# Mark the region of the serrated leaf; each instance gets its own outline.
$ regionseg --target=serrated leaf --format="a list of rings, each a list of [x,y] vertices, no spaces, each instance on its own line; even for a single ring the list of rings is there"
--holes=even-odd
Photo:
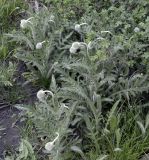
[[[119,128],[115,131],[116,137],[117,148],[119,148],[120,140],[121,142],[121,137],[120,128]]]
[[[117,117],[114,115],[113,115],[110,120],[109,122],[110,128],[111,131],[115,131],[115,130],[117,126]]]
[[[107,128],[111,120],[111,119],[113,116],[120,101],[118,99],[117,103],[116,101],[112,108],[109,114],[107,122],[105,128]]]

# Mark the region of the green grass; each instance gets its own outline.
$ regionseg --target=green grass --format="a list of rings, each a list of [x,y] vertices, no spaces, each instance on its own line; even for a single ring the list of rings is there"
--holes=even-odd
[[[24,9],[28,8],[27,7],[27,4],[21,0],[0,0],[0,20],[1,18],[0,27],[0,59],[6,59],[6,58],[11,56],[13,52],[14,44],[8,42],[4,36],[3,35],[3,34],[8,32],[16,28],[20,25],[19,23],[20,19],[23,15],[24,13]]]
[[[0,0],[0,7],[1,5],[0,12],[0,17],[1,21],[0,23],[1,33],[4,32],[9,32],[7,31],[17,26],[19,18],[21,15],[22,10],[26,8],[26,4],[21,0]]]

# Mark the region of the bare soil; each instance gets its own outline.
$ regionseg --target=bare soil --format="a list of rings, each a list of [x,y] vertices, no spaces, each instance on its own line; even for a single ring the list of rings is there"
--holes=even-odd
[[[3,159],[4,159],[5,150],[6,151],[12,151],[12,152],[18,147],[20,138],[20,132],[18,126],[19,128],[20,124],[18,121],[18,117],[19,111],[16,109],[9,106],[5,107],[3,106],[5,105],[1,105],[0,108],[0,158]]]
[[[7,100],[0,100],[0,160],[4,160],[5,153],[8,152],[15,153],[15,152],[17,149],[18,148],[21,137],[20,132],[23,125],[20,121],[20,111],[17,109],[12,105],[11,106],[11,102],[7,103],[7,102]],[[19,87],[23,94],[25,94],[25,97],[22,99],[16,100],[16,104],[28,104],[32,105],[35,102],[36,98],[36,94],[38,89],[37,87],[33,87],[31,84],[23,85],[25,81],[25,80],[22,75],[22,74],[26,69],[26,68],[23,62],[20,62],[18,65],[17,72],[15,76],[16,78],[16,83]],[[3,97],[2,94],[1,97]]]

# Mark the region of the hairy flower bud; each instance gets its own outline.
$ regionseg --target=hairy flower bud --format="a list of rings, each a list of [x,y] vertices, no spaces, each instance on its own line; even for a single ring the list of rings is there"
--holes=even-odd
[[[51,91],[47,90],[45,90],[45,91],[41,89],[41,91],[40,89],[37,93],[37,97],[39,101],[44,103],[47,98],[47,97],[46,93],[50,93],[50,94],[53,98],[53,93]]]
[[[41,49],[42,47],[42,42],[41,44],[40,42],[36,44],[36,49]]]
[[[135,27],[134,30],[134,32],[139,32],[141,30],[137,27]]]
[[[75,54],[77,51],[77,49],[76,49],[72,47],[69,49],[70,53]]]
[[[81,30],[81,26],[78,24],[76,24],[75,27],[75,31],[80,32]]]
[[[39,101],[44,102],[45,98],[45,92],[43,90],[39,90],[37,93],[37,97]]]
[[[45,148],[48,152],[52,152],[51,151],[54,147],[55,146],[54,143],[58,140],[59,136],[59,134],[60,133],[56,132],[57,135],[56,138],[52,141],[45,144]]]
[[[76,49],[78,49],[80,47],[80,43],[78,42],[74,42],[73,44],[72,42],[72,47]]]
[[[71,54],[72,52],[73,54],[77,52],[77,51],[80,47],[80,43],[79,42],[75,42],[73,43],[72,44],[72,45],[69,50]]]
[[[38,42],[36,45],[36,49],[41,49],[43,45],[43,44],[45,41],[41,42]]]
[[[28,22],[28,21],[23,19],[22,21],[21,19],[20,27],[24,29],[25,28],[27,28]]]
[[[23,29],[27,28],[28,24],[28,23],[32,23],[30,21],[30,19],[34,18],[32,17],[26,20],[24,19],[21,20],[20,27]]]
[[[86,23],[82,23],[80,24],[76,24],[75,27],[75,31],[80,32],[81,32],[81,26],[86,25],[88,24]]]
[[[71,54],[72,53],[76,53],[78,49],[84,49],[85,46],[87,49],[87,44],[83,42],[73,42],[72,45],[69,50]]]

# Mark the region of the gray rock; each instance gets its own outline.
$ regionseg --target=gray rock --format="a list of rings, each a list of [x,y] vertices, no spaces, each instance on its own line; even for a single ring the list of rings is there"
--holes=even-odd
[[[149,160],[149,153],[147,154],[146,154],[139,160]]]

